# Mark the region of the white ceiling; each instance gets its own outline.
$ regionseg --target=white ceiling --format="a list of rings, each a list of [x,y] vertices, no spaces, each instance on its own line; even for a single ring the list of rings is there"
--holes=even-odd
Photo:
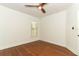
[[[26,7],[23,5],[29,5],[27,4],[34,5],[38,5],[38,3],[1,3],[0,5],[2,5],[10,8],[18,11],[23,12],[30,15],[35,16],[40,18],[54,13],[67,9],[67,8],[73,4],[69,3],[48,3],[48,4],[44,6],[45,11],[46,9],[46,14],[43,14],[38,8],[32,7]]]

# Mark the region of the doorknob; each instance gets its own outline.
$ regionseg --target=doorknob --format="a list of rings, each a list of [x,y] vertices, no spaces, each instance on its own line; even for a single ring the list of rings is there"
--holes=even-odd
[[[79,38],[79,35],[77,35],[78,36]]]

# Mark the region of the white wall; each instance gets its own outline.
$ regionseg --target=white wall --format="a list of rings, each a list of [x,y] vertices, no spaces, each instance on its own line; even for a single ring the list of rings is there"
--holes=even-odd
[[[22,44],[29,42],[38,40],[39,38],[38,37],[34,38],[31,37],[31,22],[34,21],[38,22],[38,19],[36,18],[23,13],[21,13],[17,11],[15,11],[11,9],[1,6],[0,7],[0,49],[2,49],[6,48],[11,47]]]
[[[66,46],[66,32],[65,34],[66,30],[65,31],[66,27],[66,11],[63,11],[56,13],[52,15],[50,15],[41,19],[40,24],[40,29],[41,27],[40,32],[40,39],[46,41],[59,45],[64,46]]]

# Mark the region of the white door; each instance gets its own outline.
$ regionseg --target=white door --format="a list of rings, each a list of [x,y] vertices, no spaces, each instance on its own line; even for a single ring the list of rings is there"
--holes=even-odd
[[[79,53],[79,10],[77,13],[77,49]]]
[[[76,49],[79,49],[78,46],[78,38],[77,34],[78,36],[77,31],[77,24],[78,26],[77,22],[77,18],[78,20],[77,15],[77,10],[76,5],[74,5],[68,9],[67,14],[67,26],[66,24],[67,28],[67,36],[66,34],[67,38],[66,36],[67,42],[66,41],[67,45],[67,47],[71,50],[73,50],[71,51],[75,53],[79,50]]]

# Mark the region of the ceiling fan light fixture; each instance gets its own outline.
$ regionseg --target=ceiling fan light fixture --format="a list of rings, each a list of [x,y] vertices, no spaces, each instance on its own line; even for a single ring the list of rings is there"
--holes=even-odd
[[[41,10],[43,8],[40,6],[37,8]]]

